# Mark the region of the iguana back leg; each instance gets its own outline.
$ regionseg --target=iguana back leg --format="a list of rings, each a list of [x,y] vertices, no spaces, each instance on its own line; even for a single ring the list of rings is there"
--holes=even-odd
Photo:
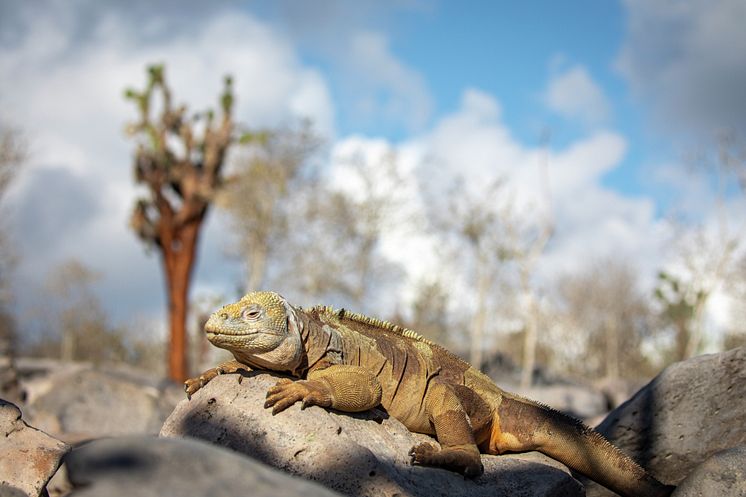
[[[439,382],[434,382],[429,385],[425,400],[425,407],[441,447],[440,449],[429,443],[424,443],[414,446],[410,452],[413,463],[440,467],[461,473],[472,478],[480,475],[484,472],[479,450],[475,442],[474,433],[467,412],[452,387],[447,384]]]

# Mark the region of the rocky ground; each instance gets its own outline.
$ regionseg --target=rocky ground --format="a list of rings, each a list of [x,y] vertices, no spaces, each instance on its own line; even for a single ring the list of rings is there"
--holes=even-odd
[[[0,484],[0,496],[125,496],[319,495],[420,496],[430,495],[551,496],[614,495],[593,483],[576,478],[562,465],[538,453],[509,456],[482,456],[486,474],[472,481],[440,469],[410,466],[407,455],[409,448],[428,437],[411,433],[381,410],[353,416],[312,407],[302,411],[297,405],[274,417],[262,406],[265,391],[277,378],[267,373],[249,373],[239,386],[236,375],[220,376],[187,402],[180,389],[124,367],[105,369],[35,360],[18,360],[20,394],[16,405],[0,400]],[[522,393],[589,420],[602,419],[598,429],[664,481],[680,485],[673,496],[746,496],[746,347],[674,364],[603,419],[603,411],[618,403],[628,385],[612,385],[602,389],[572,383],[543,381],[531,391]]]
[[[663,480],[678,484],[697,467],[713,456],[698,473],[700,479],[705,471],[714,471],[711,476],[721,473],[736,476],[726,470],[726,466],[717,467],[719,461],[730,461],[734,453],[726,458],[721,451],[739,447],[746,448],[746,348],[742,347],[722,353],[699,356],[670,366],[623,404],[609,414],[597,427],[601,433]],[[740,486],[740,493],[681,494],[693,485],[682,485],[679,495],[746,495],[746,481],[743,477],[746,463],[741,449],[741,473],[732,484]],[[587,493],[591,497],[614,495],[595,484],[589,483]]]

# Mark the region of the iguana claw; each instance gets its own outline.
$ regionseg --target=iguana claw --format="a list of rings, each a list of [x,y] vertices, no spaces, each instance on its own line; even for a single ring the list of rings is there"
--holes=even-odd
[[[312,380],[303,380],[293,381],[284,377],[268,390],[264,407],[267,408],[272,407],[272,414],[275,415],[291,406],[301,400],[301,409],[315,405],[325,407],[331,406],[331,397],[320,382]]]

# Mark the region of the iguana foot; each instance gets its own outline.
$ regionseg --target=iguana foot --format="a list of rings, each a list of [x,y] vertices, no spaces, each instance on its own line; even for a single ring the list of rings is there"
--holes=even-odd
[[[417,464],[440,467],[463,474],[466,477],[476,477],[481,475],[484,471],[479,451],[475,445],[451,446],[440,449],[429,443],[422,443],[412,447],[410,451],[411,460],[413,464]]]
[[[189,400],[193,394],[208,383],[218,375],[234,373],[241,371],[250,371],[249,367],[237,361],[233,360],[221,364],[216,367],[207,370],[197,377],[188,379],[184,382],[184,388]],[[243,376],[239,374],[238,378],[238,382],[241,383]]]
[[[267,408],[272,407],[272,414],[274,415],[286,409],[299,401],[302,401],[301,409],[314,405],[325,407],[330,407],[332,403],[332,399],[328,387],[323,381],[317,380],[300,380],[294,381],[286,378],[277,382],[276,385],[268,390],[264,407]]]

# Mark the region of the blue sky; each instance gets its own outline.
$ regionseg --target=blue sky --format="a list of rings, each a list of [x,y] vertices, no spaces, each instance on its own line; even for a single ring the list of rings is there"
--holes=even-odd
[[[352,17],[365,29],[386,34],[388,47],[397,58],[420,75],[431,100],[427,122],[416,125],[378,115],[363,115],[355,108],[357,95],[346,87],[354,84],[335,61],[335,50],[314,38],[319,31],[295,33],[305,43],[298,44],[300,56],[309,64],[323,67],[338,100],[336,123],[340,135],[361,133],[399,142],[457,108],[465,87],[474,87],[494,95],[500,102],[504,120],[518,140],[528,144],[536,144],[547,128],[551,131],[551,146],[565,146],[588,131],[588,125],[558,114],[547,107],[541,96],[551,76],[577,66],[583,66],[607,99],[610,109],[601,124],[619,131],[630,141],[623,161],[603,179],[610,187],[629,195],[653,194],[660,215],[664,215],[669,198],[665,190],[653,185],[645,171],[655,162],[678,153],[670,144],[664,133],[653,130],[642,103],[635,98],[616,64],[626,34],[627,12],[621,2],[584,0],[563,2],[415,2],[378,9],[363,10],[366,16]],[[260,2],[247,8],[269,22],[285,26],[291,33],[297,30],[297,23],[288,12],[287,3]],[[348,7],[344,14],[350,15],[354,7]]]
[[[22,130],[30,142],[30,156],[9,200],[10,223],[22,257],[16,272],[20,308],[32,305],[52,268],[75,257],[105,275],[97,290],[118,320],[132,315],[161,316],[163,301],[157,257],[147,254],[125,224],[137,192],[130,175],[132,144],[121,131],[134,112],[121,97],[124,87],[143,85],[145,65],[163,61],[177,98],[197,110],[213,104],[225,72],[236,76],[237,119],[252,126],[275,126],[310,117],[327,141],[325,160],[332,179],[346,153],[358,153],[374,162],[387,151],[397,153],[414,210],[425,208],[421,180],[436,178],[445,185],[463,178],[474,193],[498,176],[508,177],[516,198],[526,205],[542,205],[535,167],[542,156],[541,135],[548,128],[550,190],[558,232],[539,266],[546,280],[580,269],[581,262],[613,256],[634,261],[648,286],[656,270],[673,258],[671,229],[666,219],[673,212],[689,216],[689,227],[713,231],[717,217],[711,176],[690,172],[681,155],[709,142],[712,131],[727,126],[741,133],[746,127],[746,4],[741,0],[670,0],[483,2],[358,1],[201,2],[194,0],[103,2],[90,0],[26,2],[0,1],[0,120]],[[229,226],[217,213],[208,220],[195,281],[195,292],[230,293],[242,276],[239,262],[226,258],[225,247],[230,244]],[[424,232],[410,248],[385,253],[410,271],[401,292],[437,265]],[[724,207],[735,233],[742,229],[743,197],[732,187]],[[401,247],[393,233],[383,247]]]
[[[442,2],[430,9],[416,10],[394,16],[389,30],[391,51],[421,73],[434,97],[433,119],[455,109],[465,86],[473,86],[498,96],[503,106],[507,122],[520,138],[527,140],[537,139],[533,119],[543,121],[551,118],[538,99],[555,60],[564,58],[568,62],[582,62],[606,88],[614,89],[613,100],[624,100],[624,91],[618,77],[613,74],[611,63],[619,50],[624,22],[623,13],[615,2],[496,2],[466,3]],[[401,139],[402,130],[389,126],[374,126],[363,126],[362,131]],[[359,131],[342,109],[339,126],[349,132]]]
[[[435,119],[456,108],[465,86],[473,86],[498,96],[511,126],[522,139],[535,139],[536,131],[533,120],[548,121],[552,117],[541,104],[539,96],[554,65],[581,63],[589,69],[606,90],[611,90],[613,101],[621,107],[628,95],[618,74],[614,73],[612,65],[621,45],[625,21],[624,12],[618,2],[570,2],[434,2],[395,9],[378,15],[364,23],[364,29],[386,33],[391,52],[403,63],[418,71],[433,97],[431,119]],[[405,138],[410,130],[402,123],[362,119],[349,109],[352,103],[343,100],[339,108],[338,122],[341,133],[368,133],[398,140]],[[329,48],[317,44],[299,44],[300,55],[311,64],[318,64],[327,69],[333,88],[343,77],[328,58]],[[261,17],[279,24],[288,19],[278,10],[262,6],[256,9]]]

